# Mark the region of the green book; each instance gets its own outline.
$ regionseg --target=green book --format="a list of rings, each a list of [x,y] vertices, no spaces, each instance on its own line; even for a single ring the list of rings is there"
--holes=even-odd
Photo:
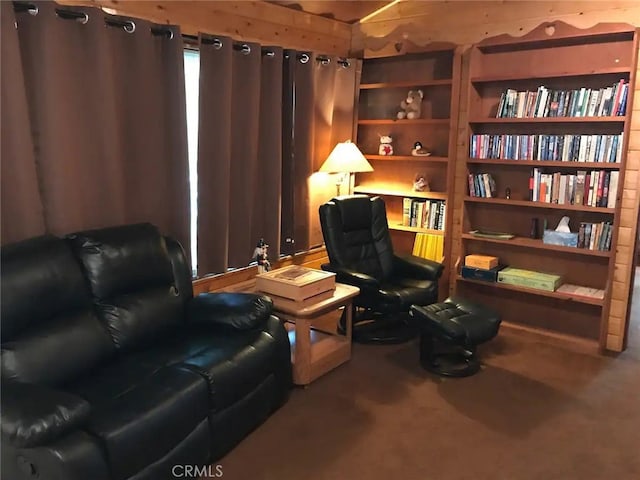
[[[498,273],[498,283],[502,283],[517,286],[554,292],[562,283],[562,277],[558,275],[544,273],[510,267],[506,267]]]

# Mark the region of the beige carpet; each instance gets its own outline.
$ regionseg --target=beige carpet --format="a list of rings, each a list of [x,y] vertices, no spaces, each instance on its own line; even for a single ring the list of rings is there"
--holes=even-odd
[[[629,349],[617,357],[595,357],[574,353],[516,336],[502,334],[481,351],[486,366],[478,375],[464,379],[439,379],[421,370],[418,364],[416,343],[383,347],[354,345],[353,360],[305,388],[295,388],[288,403],[221,461],[225,479],[390,480],[398,479],[417,480],[632,480],[640,477],[640,283],[638,282]]]

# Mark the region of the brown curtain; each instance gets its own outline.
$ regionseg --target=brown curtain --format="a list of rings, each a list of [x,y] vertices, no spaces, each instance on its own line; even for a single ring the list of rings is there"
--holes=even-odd
[[[326,175],[314,175],[337,143],[351,139],[355,140],[354,115],[359,83],[360,61],[353,59],[343,59],[332,56],[322,56],[311,53],[288,51],[291,75],[288,77],[295,101],[292,113],[293,136],[293,157],[285,155],[283,168],[290,173],[293,194],[289,208],[292,213],[290,218],[283,218],[283,228],[293,231],[296,252],[322,244],[323,239],[318,216],[318,207],[335,195],[335,182]],[[285,222],[292,222],[293,226],[287,226]]]
[[[143,221],[154,223],[161,231],[178,239],[189,252],[189,195],[183,60],[181,35],[176,27],[160,27],[139,19],[124,19],[107,15],[98,9],[62,7],[50,2],[38,2],[39,13],[35,16],[25,12],[18,14],[18,31],[38,174],[47,230],[55,234],[64,234],[76,230]]]
[[[1,106],[0,130],[1,156],[0,186],[1,192],[1,233],[2,245],[44,233],[45,227],[37,178],[26,94],[12,2],[0,2],[1,34],[0,44]]]
[[[271,247],[269,254],[273,259],[278,257],[280,196],[281,132],[281,108],[282,50],[277,48],[262,48],[256,43],[237,43],[226,37],[200,37],[199,145],[198,152],[198,272],[202,274],[223,272],[227,269],[245,266],[249,263],[257,241],[262,237]]]

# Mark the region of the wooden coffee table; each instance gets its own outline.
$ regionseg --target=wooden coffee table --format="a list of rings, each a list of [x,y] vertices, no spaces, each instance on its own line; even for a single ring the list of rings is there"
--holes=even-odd
[[[280,306],[275,301],[274,310],[278,317],[294,325],[289,334],[291,345],[291,355],[293,367],[293,380],[296,385],[307,385],[320,376],[349,360],[351,355],[352,313],[351,303],[354,297],[358,295],[359,288],[344,284],[336,283],[336,289],[332,297],[298,310],[293,308]],[[345,335],[338,335],[334,329],[323,328],[319,325],[313,325],[324,315],[341,307],[346,309],[346,330]]]

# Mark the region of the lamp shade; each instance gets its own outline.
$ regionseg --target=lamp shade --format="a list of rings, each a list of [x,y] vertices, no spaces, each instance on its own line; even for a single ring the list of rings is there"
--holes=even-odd
[[[319,170],[320,172],[335,173],[372,172],[373,168],[355,144],[350,141],[346,141],[337,144]]]

